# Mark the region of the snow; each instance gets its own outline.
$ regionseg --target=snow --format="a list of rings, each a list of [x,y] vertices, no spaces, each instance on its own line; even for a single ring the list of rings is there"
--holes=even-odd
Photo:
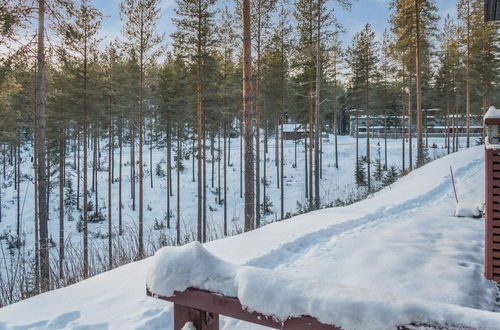
[[[486,137],[485,145],[486,149],[491,149],[496,150],[500,149],[500,144],[498,136],[499,136],[498,131],[498,120],[494,119],[500,119],[500,110],[495,108],[494,106],[491,106],[484,117],[484,121],[485,125],[487,138]],[[490,121],[489,124],[485,124],[487,120],[493,120],[493,122]]]
[[[484,208],[482,204],[477,204],[472,207],[469,205],[463,205],[465,204],[458,202],[455,211],[455,216],[458,217],[463,217],[478,218],[482,217]]]
[[[151,166],[149,160],[149,145],[144,146],[145,169],[144,174],[144,218],[145,250],[148,255],[152,254],[163,241],[175,242],[176,232],[175,226],[177,209],[176,173],[173,169],[173,195],[170,200],[171,212],[171,227],[167,229],[166,212],[167,189],[166,178],[155,175],[157,165],[166,173],[166,150],[161,146],[153,145]],[[335,168],[334,138],[323,140],[323,177],[320,181],[321,202],[325,205],[348,199],[350,195],[355,195],[358,189],[354,181],[355,163],[355,139],[349,136],[338,136],[339,168]],[[22,146],[21,151],[21,171],[20,198],[21,202],[20,219],[22,237],[25,243],[22,251],[8,258],[13,264],[20,258],[33,260],[34,242],[34,207],[33,164],[30,160],[34,150],[29,146]],[[287,139],[284,143],[285,158],[284,211],[286,217],[296,214],[307,207],[304,180],[304,144],[299,140],[297,147],[297,166],[294,167],[295,142]],[[228,180],[227,203],[228,233],[232,235],[241,232],[243,227],[244,200],[240,195],[240,140],[233,138],[230,143],[230,165],[227,169]],[[192,180],[192,158],[183,160],[184,171],[180,173],[180,239],[196,237],[197,207],[197,185]],[[2,201],[2,220],[0,224],[0,248],[9,253],[7,238],[16,236],[16,200],[17,192],[14,188],[13,168],[7,165],[7,179],[0,178]],[[211,185],[211,154],[207,151],[207,237],[211,240],[223,237],[224,209],[217,201],[217,162],[215,162],[215,176],[214,189]],[[123,196],[122,207],[124,236],[136,238],[138,230],[138,207],[133,210],[130,192],[130,145],[123,145]],[[267,224],[280,219],[280,190],[277,186],[278,174],[274,163],[275,149],[275,140],[269,137],[269,151],[266,158],[267,178],[268,186],[265,190],[270,202],[270,213],[262,216],[261,224]],[[101,272],[103,267],[100,261],[107,257],[107,221],[89,224],[89,255],[97,261],[92,263]],[[74,250],[76,258],[81,259],[83,242],[83,235],[77,230],[80,213],[74,205],[73,210],[65,209],[65,241],[68,245],[67,250]],[[98,204],[103,215],[107,219],[107,139],[99,141],[102,148],[100,166],[97,176]],[[57,243],[59,236],[58,172],[51,176],[51,186],[48,229],[50,237]],[[388,165],[400,166],[402,142],[398,139],[388,139]],[[114,182],[111,187],[112,203],[112,229],[116,238],[118,230],[118,183]],[[76,193],[77,181],[73,152],[67,152],[66,167],[66,179],[72,183],[73,189]],[[443,138],[429,138],[429,145],[437,144],[438,148],[429,148],[429,155],[431,159],[443,156],[446,152]],[[370,150],[375,160],[377,153],[377,143],[383,146],[384,140],[373,138]],[[58,253],[56,245],[51,252],[51,262],[57,264]],[[95,207],[95,195],[89,182],[89,199]],[[118,174],[118,147],[115,151],[115,179]],[[362,155],[366,149],[365,138],[358,143]],[[6,266],[0,262],[0,276],[5,279]],[[184,141],[183,150],[189,154],[191,141]],[[262,146],[261,169],[263,178],[264,160]],[[89,156],[89,181],[91,181],[91,162]],[[73,262],[71,254],[67,254],[68,262]],[[154,186],[149,185],[152,173]],[[413,143],[414,157],[416,153],[416,143]],[[118,239],[114,239],[112,244],[119,245]],[[404,163],[409,164],[408,152]],[[408,140],[404,148],[409,149]],[[208,151],[211,141],[207,140]],[[466,141],[461,137],[461,145]],[[136,188],[136,202],[138,192]]]
[[[192,322],[187,322],[183,327],[181,330],[196,330],[196,328],[193,324]]]
[[[500,119],[500,110],[493,106],[491,106],[486,113],[484,117],[485,121],[487,119]]]
[[[285,276],[277,272],[249,266],[238,266],[224,261],[211,254],[197,241],[181,247],[167,247],[159,250],[154,256],[147,276],[146,285],[153,293],[165,296],[172,296],[176,290],[181,292],[190,287],[238,298],[246,309],[269,315],[282,322],[289,318],[310,315],[327,324],[333,324],[345,329],[384,329],[412,323],[423,324],[433,324],[460,325],[484,329],[493,329],[500,324],[500,313],[492,313],[451,305],[430,302],[423,300],[373,293],[367,290],[350,287],[333,283],[315,282],[291,275]]]
[[[318,318],[330,320],[328,315],[345,303],[355,302],[343,311],[357,314],[356,320],[345,314],[337,314],[336,322],[363,322],[359,314],[380,322],[385,321],[383,311],[400,310],[391,322],[405,321],[404,317],[419,315],[423,318],[461,322],[482,328],[498,329],[498,317],[500,309],[497,302],[499,292],[496,283],[483,277],[484,219],[458,218],[453,215],[456,208],[449,168],[453,165],[458,198],[467,208],[484,202],[484,147],[478,146],[442,158],[414,171],[394,184],[362,201],[349,206],[319,210],[274,223],[254,231],[214,241],[195,248],[187,246],[183,253],[185,258],[195,258],[198,252],[205,261],[187,272],[188,262],[180,263],[174,271],[185,274],[185,281],[173,280],[164,289],[187,286],[196,281],[203,282],[220,290],[234,291],[246,299],[243,304],[252,308],[263,308],[279,317],[304,311],[314,313]],[[0,309],[0,329],[106,328],[111,329],[172,329],[172,304],[145,296],[145,282],[153,279],[148,273],[155,259],[150,258],[123,266],[62,289],[39,295]],[[214,264],[227,266],[222,273],[234,280],[235,287],[220,285],[199,270]],[[265,328],[222,317],[221,326],[224,330]],[[310,292],[304,298],[313,305],[281,306],[306,291]],[[370,314],[366,306],[374,306],[381,312],[378,316]],[[335,181],[340,174],[329,173],[326,181]],[[343,153],[353,149],[352,143],[344,146]],[[321,304],[339,304],[328,310]],[[340,165],[349,169],[345,173],[352,170],[347,162]],[[279,289],[280,295],[265,294]],[[173,259],[180,257],[173,254],[167,257]],[[343,293],[335,296],[331,292]]]
[[[180,247],[166,247],[161,249],[156,252],[146,277],[146,287],[150,289],[153,293],[165,296],[173,296],[175,291],[183,291],[190,287],[195,287],[203,290],[220,293],[229,296],[236,296],[237,288],[234,283],[234,279],[236,272],[236,266],[223,261],[211,254],[198,242],[193,242]]]

